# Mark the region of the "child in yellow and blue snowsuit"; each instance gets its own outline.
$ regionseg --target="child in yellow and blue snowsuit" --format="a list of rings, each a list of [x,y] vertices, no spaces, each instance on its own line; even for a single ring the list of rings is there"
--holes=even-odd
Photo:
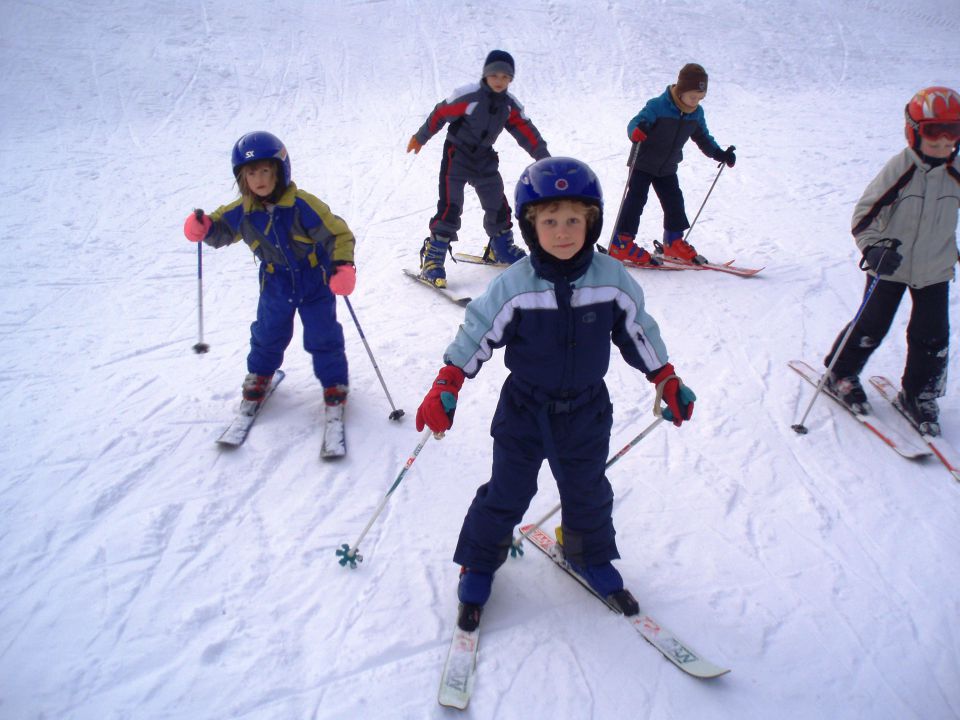
[[[604,380],[609,365],[611,339],[629,364],[646,374],[668,404],[662,415],[678,425],[692,416],[694,396],[673,371],[656,322],[645,312],[643,292],[620,262],[593,250],[602,226],[602,192],[592,169],[572,158],[553,157],[538,161],[524,170],[516,189],[515,214],[530,254],[509,267],[467,306],[465,321],[444,355],[445,364],[417,412],[416,425],[441,433],[451,428],[457,396],[466,377],[474,377],[495,348],[505,347],[504,363],[509,370],[492,423],[493,459],[491,479],[478,489],[463,524],[453,560],[463,567],[458,592],[461,603],[459,626],[468,631],[475,629],[491,590],[493,574],[506,559],[514,529],[537,490],[537,475],[544,459],[550,463],[561,496],[563,549],[567,561],[600,594],[631,615],[638,607],[610,561],[619,557],[612,519],[613,492],[605,473],[613,410]]]
[[[256,320],[251,326],[250,351],[247,358],[247,375],[243,384],[243,399],[252,402],[261,402],[276,370],[281,366],[285,350],[292,339],[296,311],[302,320],[304,348],[312,355],[314,372],[323,387],[326,406],[341,406],[346,402],[349,381],[343,331],[336,317],[335,295],[349,295],[355,287],[354,237],[346,223],[316,197],[298,188],[292,180],[290,159],[284,144],[270,132],[250,132],[239,139],[232,150],[232,169],[241,192],[241,198],[206,215],[194,212],[185,220],[184,231],[187,239],[220,248],[243,239],[260,261],[259,275],[260,291]]]

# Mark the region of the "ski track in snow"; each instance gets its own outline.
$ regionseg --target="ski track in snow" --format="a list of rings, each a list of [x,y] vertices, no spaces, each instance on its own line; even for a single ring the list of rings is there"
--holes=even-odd
[[[959,718],[960,488],[937,462],[899,459],[823,397],[813,406],[803,438],[790,429],[809,405],[811,388],[785,366],[791,357],[817,364],[858,305],[864,284],[849,231],[851,207],[867,183],[902,143],[902,103],[924,84],[958,84],[960,9],[938,0],[750,3],[627,2],[303,2],[86,4],[39,0],[8,8],[0,34],[3,155],[6,163],[0,221],[15,266],[0,290],[0,323],[9,362],[0,375],[0,469],[0,716],[15,718],[446,718],[434,699],[455,616],[457,568],[450,560],[462,518],[490,463],[489,421],[506,370],[498,353],[462,391],[455,427],[442,441],[430,440],[363,541],[358,569],[341,568],[333,552],[355,540],[417,444],[414,415],[463,313],[405,278],[434,211],[442,135],[415,156],[403,150],[436,101],[477,78],[485,53],[502,46],[517,58],[514,92],[557,155],[574,155],[593,165],[606,189],[606,241],[626,179],[626,122],[690,60],[711,72],[706,118],[717,142],[737,145],[738,166],[724,170],[689,239],[712,260],[766,268],[749,281],[713,272],[637,273],[679,372],[699,396],[693,422],[657,429],[611,469],[622,573],[644,609],[732,674],[708,683],[687,679],[587,593],[531,550],[501,568],[486,613],[471,718],[546,716],[669,718]],[[389,405],[348,311],[341,308],[351,372],[347,459],[319,461],[322,400],[297,328],[284,362],[287,376],[240,450],[218,451],[213,442],[236,409],[257,295],[256,267],[245,247],[203,248],[205,356],[190,352],[197,339],[197,248],[182,239],[182,217],[233,200],[227,155],[236,137],[255,128],[276,131],[290,148],[295,180],[345,218],[357,235],[358,288],[351,300],[395,403],[407,416],[388,422]],[[614,400],[613,453],[650,422],[652,388],[614,353],[607,381]],[[679,174],[691,220],[719,170],[690,143]],[[905,350],[903,310],[867,370],[898,378]],[[467,192],[459,251],[479,252],[485,243],[477,198]],[[450,263],[450,288],[476,297],[496,271]],[[505,132],[497,145],[508,193],[529,159]],[[941,403],[946,438],[960,446],[960,405],[953,387]],[[546,466],[527,519],[537,519],[556,502],[556,488]],[[640,223],[646,245],[660,236],[661,210],[652,198]]]

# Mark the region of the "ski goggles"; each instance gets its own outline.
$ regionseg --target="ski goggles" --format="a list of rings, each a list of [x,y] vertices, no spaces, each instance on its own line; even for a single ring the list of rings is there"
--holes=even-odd
[[[922,137],[931,140],[935,140],[944,137],[954,141],[960,140],[960,121],[951,121],[947,122],[932,122],[920,123],[919,127],[919,131]]]

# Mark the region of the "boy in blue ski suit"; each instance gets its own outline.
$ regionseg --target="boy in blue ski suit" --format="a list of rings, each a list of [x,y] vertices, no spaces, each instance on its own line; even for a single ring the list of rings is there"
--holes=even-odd
[[[602,194],[596,176],[583,162],[554,157],[538,161],[524,170],[516,189],[515,213],[530,255],[512,265],[467,307],[465,321],[446,351],[444,366],[417,412],[416,425],[441,433],[451,428],[457,395],[466,377],[474,377],[495,348],[505,347],[504,361],[511,373],[504,383],[490,431],[494,441],[491,479],[479,488],[464,521],[453,560],[463,567],[458,593],[461,605],[458,623],[464,630],[474,630],[491,589],[493,574],[506,559],[513,532],[536,492],[539,468],[546,458],[556,479],[562,503],[562,543],[566,560],[604,597],[609,598],[629,615],[638,609],[611,560],[619,557],[612,520],[613,491],[604,471],[612,422],[612,407],[603,378],[608,369],[611,338],[629,364],[644,372],[668,405],[663,414],[678,425],[692,416],[694,395],[675,374],[655,321],[644,311],[643,292],[620,263],[593,250],[602,226]]]
[[[281,366],[285,350],[292,339],[295,313],[300,313],[304,334],[304,348],[312,355],[314,372],[323,387],[327,407],[343,406],[348,394],[348,370],[342,326],[337,322],[335,295],[349,295],[355,287],[354,237],[345,222],[316,197],[300,189],[292,182],[290,158],[281,140],[267,132],[251,132],[238,139],[232,152],[233,171],[242,196],[208,215],[193,213],[185,220],[184,231],[189,241],[201,241],[217,248],[243,240],[260,261],[259,273],[260,291],[256,320],[251,326],[250,351],[247,358],[248,373],[243,384],[243,400],[248,403],[261,402],[276,370]]]
[[[631,141],[639,144],[631,169],[627,187],[608,250],[617,259],[639,265],[661,264],[647,250],[635,243],[640,218],[652,185],[661,203],[664,215],[663,255],[701,264],[707,261],[683,239],[683,231],[690,227],[677,174],[679,163],[683,160],[682,147],[691,138],[705,155],[732,168],[736,161],[733,145],[722,151],[708,130],[703,109],[699,105],[706,95],[708,76],[702,66],[690,62],[681,69],[676,83],[667,87],[663,94],[648,101],[640,112],[629,122],[627,130]]]
[[[430,236],[424,240],[420,253],[422,278],[441,288],[446,287],[445,258],[460,229],[465,184],[473,185],[484,212],[484,229],[490,239],[482,257],[486,263],[509,264],[524,256],[524,252],[515,245],[511,228],[510,211],[499,169],[499,157],[492,147],[505,128],[535,160],[550,156],[546,144],[537,129],[524,113],[523,106],[507,90],[514,77],[515,64],[511,55],[501,49],[489,52],[484,64],[482,81],[456,89],[450,97],[438,103],[419,130],[408,141],[407,152],[419,153],[423,145],[449,122],[439,176],[439,198],[436,213],[429,222]]]

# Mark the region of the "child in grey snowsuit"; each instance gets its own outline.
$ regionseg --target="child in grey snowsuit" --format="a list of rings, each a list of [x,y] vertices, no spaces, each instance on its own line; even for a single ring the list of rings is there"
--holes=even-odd
[[[494,50],[487,55],[481,81],[456,89],[450,97],[436,105],[421,128],[409,140],[406,152],[418,153],[426,142],[449,123],[440,169],[438,210],[429,223],[430,236],[425,239],[420,253],[421,277],[438,287],[446,287],[445,258],[460,228],[465,185],[470,184],[475,189],[484,212],[484,229],[490,240],[482,256],[485,263],[511,264],[526,254],[514,244],[510,211],[499,169],[499,159],[492,146],[505,128],[534,159],[549,157],[546,144],[537,129],[524,113],[522,105],[506,90],[514,77],[514,60],[506,51]]]
[[[859,376],[866,363],[887,334],[904,293],[909,289],[913,304],[907,329],[907,356],[897,403],[922,433],[940,435],[938,398],[945,393],[949,339],[948,297],[958,255],[956,232],[960,193],[960,94],[947,87],[931,87],[918,92],[905,107],[907,147],[889,160],[879,174],[871,181],[854,209],[852,233],[863,256],[861,266],[868,272],[863,309],[850,335],[840,351],[827,380],[827,387],[856,412],[871,412]],[[824,362],[829,367],[849,325],[838,336]]]

